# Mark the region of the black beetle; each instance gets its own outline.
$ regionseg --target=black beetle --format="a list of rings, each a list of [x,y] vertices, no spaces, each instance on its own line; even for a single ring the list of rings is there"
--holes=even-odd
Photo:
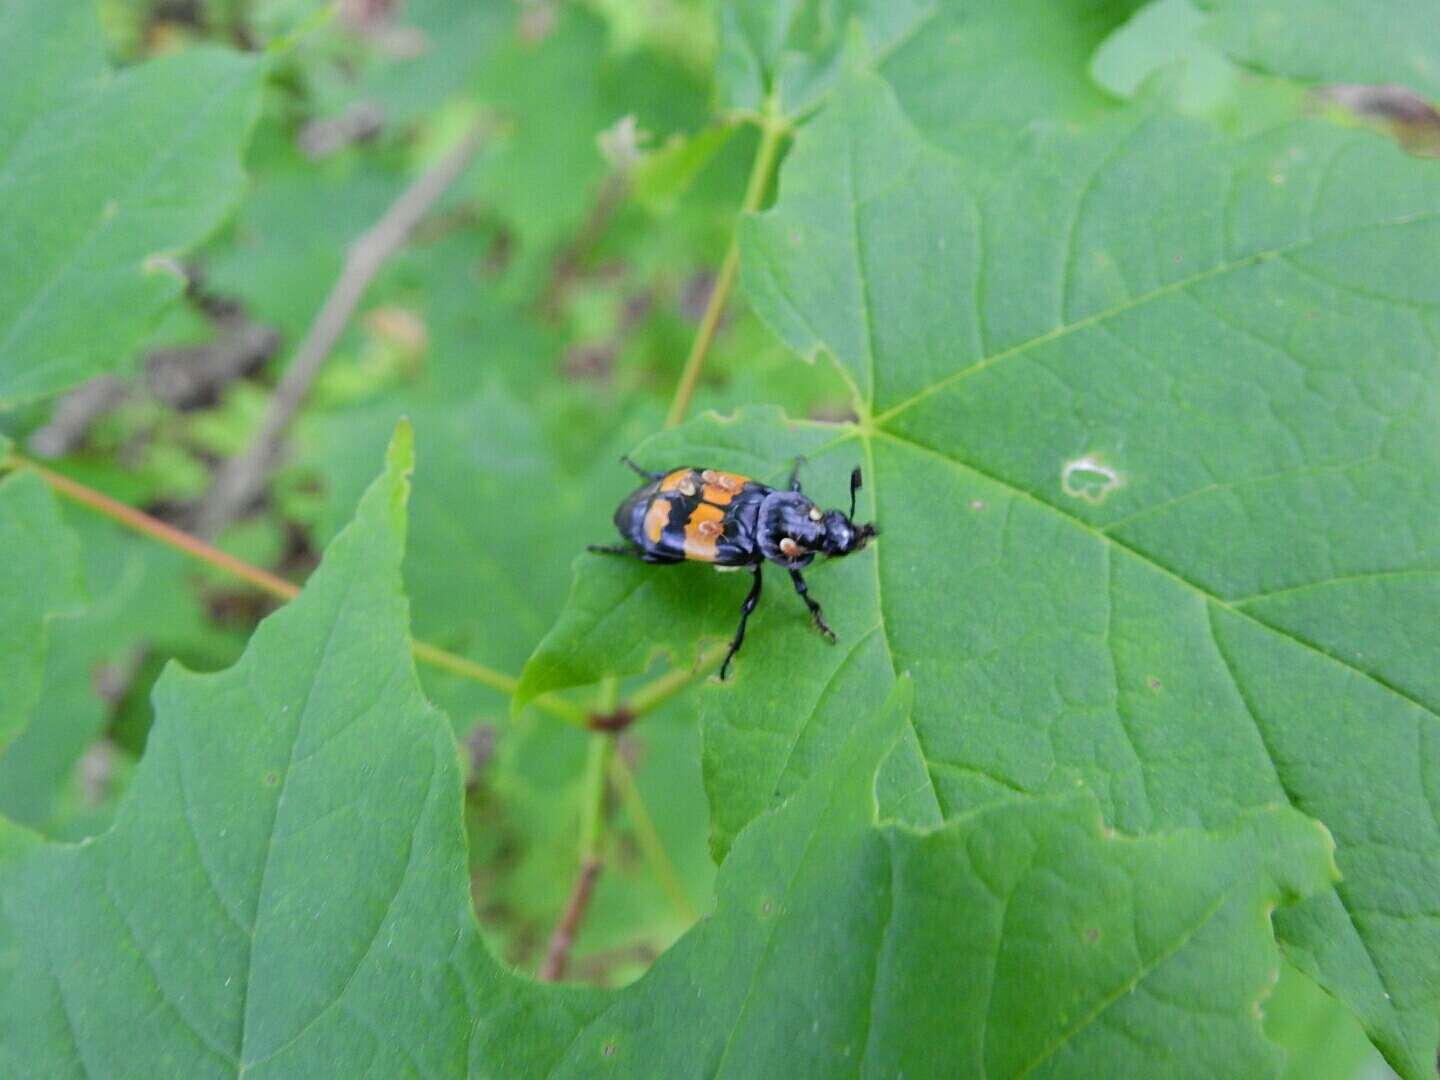
[[[762,585],[762,565],[768,560],[786,568],[817,629],[832,642],[836,639],[816,601],[810,597],[802,571],[819,553],[836,558],[862,549],[878,533],[875,524],[854,524],[856,494],[863,480],[859,466],[851,474],[849,513],[823,511],[803,493],[798,476],[800,461],[796,462],[787,490],[778,490],[746,476],[691,465],[653,473],[640,467],[627,457],[620,460],[647,481],[629,496],[616,511],[614,521],[626,545],[590,545],[591,552],[633,556],[649,563],[707,562],[722,570],[750,568],[754,581],[741,609],[740,622],[719,673],[722,680],[744,640],[747,619],[758,603]]]

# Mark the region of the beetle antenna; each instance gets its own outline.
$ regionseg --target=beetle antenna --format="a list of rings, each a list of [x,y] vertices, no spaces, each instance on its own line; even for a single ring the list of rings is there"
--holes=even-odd
[[[850,485],[850,496],[851,500],[850,504],[849,517],[853,520],[856,510],[856,497],[858,489],[862,486],[862,469],[858,466],[852,471]]]

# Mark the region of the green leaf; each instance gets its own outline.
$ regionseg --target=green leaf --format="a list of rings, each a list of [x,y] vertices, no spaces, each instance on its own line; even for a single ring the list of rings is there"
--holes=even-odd
[[[578,557],[574,586],[560,619],[535,649],[523,671],[512,705],[515,711],[546,691],[598,682],[604,675],[643,672],[657,655],[670,651],[675,665],[693,664],[702,635],[730,636],[747,586],[730,577],[729,587],[705,588],[714,575],[712,568],[698,564],[657,569],[614,557],[585,554]],[[648,440],[639,460],[644,467],[657,469],[692,461],[779,483],[795,456],[815,454],[833,439],[834,425],[786,419],[779,409],[749,409],[728,420],[709,413],[703,422]],[[634,484],[634,476],[617,463],[611,466],[615,505]],[[592,543],[609,543],[613,535],[608,521]],[[877,708],[890,688],[886,685],[872,704]],[[733,604],[724,597],[733,591]]]
[[[1037,119],[1080,121],[1102,113],[1114,103],[1092,80],[1088,69],[1097,47],[1132,15],[1138,0],[1073,0],[1060,6],[1045,0],[1014,0],[1002,5],[979,0],[943,0],[933,20],[883,58],[878,69],[899,95],[909,119],[930,139],[980,168],[1009,159],[1014,142],[1024,139],[1024,126]]]
[[[0,1071],[9,1076],[62,1076],[122,1069],[132,1075],[255,1076],[464,1071],[471,1054],[492,1073],[529,1072],[547,1044],[535,1034],[567,1017],[586,995],[537,993],[499,970],[481,949],[468,906],[457,757],[449,725],[421,696],[410,657],[405,601],[398,588],[411,441],[405,428],[392,445],[387,467],[298,600],[264,622],[236,668],[199,677],[172,666],[156,689],[157,721],[132,789],[113,830],[85,846],[36,845],[13,826],[0,827]]]
[[[699,128],[708,119],[704,90],[692,75],[648,49],[620,59],[609,54],[603,24],[582,6],[562,6],[555,27],[537,41],[521,29],[499,49],[480,80],[479,95],[501,120],[504,128],[493,141],[493,150],[477,163],[474,190],[510,224],[523,256],[549,255],[549,249],[582,231],[602,181],[611,171],[596,139],[628,114],[635,116],[639,130],[662,141],[673,131]],[[540,270],[550,272],[548,261]]]
[[[1393,1076],[1354,1019],[1340,1002],[1323,991],[1288,964],[1282,964],[1279,979],[1271,996],[1264,1004],[1264,1025],[1266,1036],[1286,1050],[1286,1064],[1281,1080],[1358,1080]]]
[[[738,129],[735,125],[725,124],[705,128],[691,135],[675,134],[663,146],[645,153],[633,169],[631,182],[636,199],[656,213],[670,213],[690,188],[698,174],[703,171],[729,142]]]
[[[1082,792],[974,813],[931,833],[875,825],[875,772],[903,729],[912,694],[903,679],[888,708],[861,723],[829,766],[778,810],[745,830],[720,875],[718,910],[585,1027],[558,1068],[561,1075],[729,1075],[833,1075],[1262,1076],[1274,1073],[1282,1055],[1261,1034],[1257,1004],[1268,992],[1280,963],[1269,928],[1269,906],[1326,885],[1333,870],[1324,830],[1290,810],[1253,812],[1220,836],[1192,829],[1132,841],[1104,830],[1095,801]]]
[[[312,452],[331,490],[333,511],[344,513],[353,504],[359,486],[356,463],[371,458],[400,413],[409,415],[416,425],[425,466],[418,477],[413,516],[415,538],[405,559],[406,590],[415,608],[417,633],[503,670],[517,670],[562,601],[573,542],[563,528],[567,497],[549,451],[532,420],[511,396],[494,384],[489,392],[446,403],[412,397],[407,401],[383,401],[365,409],[338,414],[319,426]],[[515,567],[527,567],[524,577],[516,578]],[[523,492],[546,494],[527,498]]]
[[[410,0],[400,12],[400,23],[393,28],[405,46],[398,57],[379,64],[366,74],[360,99],[377,101],[384,107],[388,122],[411,123],[450,97],[468,90],[508,31],[514,15],[509,5],[488,0]]]
[[[1175,81],[1174,98],[1187,111],[1202,113],[1215,109],[1238,89],[1239,73],[1217,46],[1203,36],[1209,21],[1192,0],[1155,0],[1139,10],[1131,20],[1104,41],[1092,58],[1090,69],[1095,81],[1121,98],[1133,98],[1145,82],[1161,71]]]
[[[52,394],[94,374],[119,369],[158,313],[181,293],[184,283],[170,262],[214,228],[242,192],[243,178],[239,157],[255,114],[265,62],[209,48],[185,53],[112,74],[101,64],[95,15],[89,4],[52,4],[45,0],[12,0],[0,14],[0,48],[9,59],[0,72],[0,278],[0,404]]]
[[[54,498],[44,480],[30,472],[19,472],[0,480],[0,688],[0,752],[19,733],[28,720],[41,691],[51,617],[80,602],[79,547],[75,536],[62,524]]]
[[[316,173],[312,167],[274,168],[260,177],[235,222],[233,241],[214,245],[206,260],[206,286],[244,302],[253,317],[280,330],[289,341],[300,341],[342,268],[347,247],[375,223],[403,188],[402,178],[365,158],[350,168]]]
[[[921,824],[1080,778],[1099,795],[1107,821],[1127,832],[1225,823],[1248,808],[1285,801],[1324,821],[1336,838],[1344,882],[1278,919],[1291,960],[1347,1003],[1402,1074],[1428,1076],[1440,1030],[1440,931],[1424,898],[1440,894],[1440,827],[1434,827],[1440,743],[1434,662],[1440,613],[1434,348],[1440,337],[1440,174],[1369,134],[1303,121],[1237,140],[1147,104],[1120,110],[1094,127],[1031,126],[1003,166],[960,161],[914,127],[884,83],[859,78],[797,139],[775,209],[742,227],[742,278],[753,307],[800,354],[829,357],[853,384],[860,424],[801,432],[762,412],[727,425],[708,419],[636,449],[645,466],[699,462],[777,480],[793,453],[807,453],[810,489],[825,506],[844,505],[844,479],[857,462],[866,468],[859,517],[881,523],[883,535],[866,553],[816,567],[807,577],[842,641],[831,649],[811,633],[794,598],[770,596],[752,625],[731,684],[703,689],[707,780],[720,851],[744,823],[815,774],[899,669],[917,680],[913,728],[881,775],[882,806]],[[743,588],[700,570],[582,560],[570,607],[522,677],[523,693],[639,668],[659,649],[688,664],[700,639],[732,634]]]
[[[1440,280],[1435,259],[1440,176],[1369,136],[1300,123],[1232,144],[1200,125],[1139,108],[1081,135],[1036,131],[1033,153],[993,186],[975,184],[905,123],[883,89],[872,86],[847,99],[796,154],[779,210],[746,229],[746,282],[756,307],[796,348],[829,350],[850,373],[875,427],[862,430],[886,536],[878,548],[877,605],[895,661],[918,672],[917,731],[943,808],[972,804],[998,785],[1028,788],[1052,769],[1075,769],[1106,795],[1108,817],[1124,829],[1223,818],[1236,807],[1284,798],[1325,820],[1338,839],[1345,884],[1280,923],[1305,968],[1349,1002],[1394,1063],[1416,1075],[1434,1057],[1440,934],[1421,903],[1395,900],[1393,882],[1408,881],[1413,899],[1440,890],[1440,838],[1400,823],[1433,818],[1426,774],[1440,763],[1429,674],[1434,632],[1386,653],[1343,615],[1380,588],[1403,626],[1436,625],[1433,487],[1440,462],[1410,390],[1432,372]],[[937,536],[962,572],[952,595],[926,589],[924,565]],[[960,714],[1021,726],[993,748],[966,734]],[[1388,789],[1377,806],[1349,786],[1356,774]],[[1393,762],[1419,759],[1410,784],[1394,781]]]
[[[24,64],[12,64],[0,79],[0,161],[5,160],[28,131],[47,114],[59,107],[79,84],[98,78],[105,72],[104,47],[100,26],[92,6],[86,3],[54,4],[33,0],[10,0],[0,12],[0,53],[13,58],[24,56]]]
[[[175,551],[125,531],[87,509],[76,508],[63,518],[65,543],[50,543],[56,554],[79,539],[87,604],[51,622],[42,683],[32,706],[21,714],[22,730],[0,754],[0,814],[47,835],[70,834],[74,824],[68,811],[84,807],[84,784],[73,783],[76,764],[105,727],[112,711],[102,699],[96,674],[108,665],[129,669],[143,650],[157,657],[182,656],[185,662],[216,666],[234,658],[239,649],[205,621],[198,599],[187,585],[196,565]],[[97,820],[97,814],[87,813],[86,822]],[[65,798],[72,788],[80,798]]]
[[[262,624],[236,668],[202,677],[171,668],[156,690],[158,718],[142,765],[112,831],[82,846],[51,845],[0,821],[0,1065],[7,1076],[71,1076],[95,1071],[184,1076],[363,1074],[590,1075],[603,1064],[675,1075],[705,1064],[765,1072],[801,1060],[828,1073],[870,1060],[883,1075],[937,1061],[1011,1062],[1023,1053],[1060,1074],[1086,1074],[1088,1054],[1114,1059],[1112,1026],[1142,1031],[1163,1056],[1125,1044],[1126,1070],[1141,1074],[1169,1057],[1158,1031],[1182,1039],[1196,1076],[1261,1075],[1278,1054],[1261,1039],[1257,1009],[1279,962],[1267,922],[1272,907],[1325,884],[1333,868],[1323,830],[1288,809],[1258,811],[1221,835],[1192,830],[1133,841],[1104,830],[1094,800],[1080,794],[977,813],[931,834],[875,825],[874,773],[901,732],[913,695],[903,679],[888,708],[863,721],[831,764],[782,808],[745,832],[724,872],[720,908],[642,981],[614,996],[534,986],[502,971],[481,947],[469,909],[456,756],[448,725],[418,694],[399,579],[410,446],[403,428],[377,481],[298,599]],[[1057,952],[1030,947],[1059,927],[1072,930]],[[986,912],[981,920],[954,920],[949,897]],[[1040,1007],[1001,1010],[1011,996]],[[991,972],[984,991],[969,968]]]
[[[928,26],[939,5],[933,0],[780,0],[726,0],[720,7],[721,40],[717,68],[721,102],[731,110],[760,113],[768,96],[774,98],[774,107],[781,115],[794,116],[821,103],[839,77],[846,49],[863,49],[880,55],[894,50]]]
[[[1440,21],[1430,0],[1376,0],[1359,6],[1342,0],[1199,0],[1200,6],[1215,13],[1207,35],[1240,62],[1274,74],[1315,82],[1396,83],[1432,99],[1440,99]]]

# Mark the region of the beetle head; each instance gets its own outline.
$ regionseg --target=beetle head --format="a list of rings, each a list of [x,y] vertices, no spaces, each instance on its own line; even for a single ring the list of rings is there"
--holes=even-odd
[[[841,556],[863,549],[869,541],[878,533],[875,524],[856,524],[845,514],[837,510],[831,510],[824,514],[822,522],[824,534],[820,549],[828,556]]]

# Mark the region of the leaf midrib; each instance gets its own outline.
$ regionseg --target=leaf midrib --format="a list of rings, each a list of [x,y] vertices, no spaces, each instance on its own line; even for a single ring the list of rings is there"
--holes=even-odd
[[[1321,243],[1338,240],[1375,229],[1399,227],[1440,217],[1440,211],[1421,211],[1416,213],[1367,222],[1350,228],[1310,236],[1290,244],[1255,252],[1179,279],[1088,315],[1073,322],[1060,324],[1045,332],[1003,349],[968,366],[936,380],[874,416],[873,425],[879,428],[931,396],[998,363],[1027,353],[1089,327],[1105,322],[1173,293],[1182,292],[1194,285],[1271,260],[1284,258]],[[1384,302],[1420,308],[1418,303],[1384,297]],[[1350,286],[1331,283],[1331,287],[1343,291],[1354,291]]]
[[[1193,925],[1185,928],[1176,941],[1158,955],[1143,963],[1133,975],[1098,1002],[1092,1010],[1063,1032],[1013,1075],[1012,1080],[1022,1080],[1047,1061],[1062,1048],[1085,1031],[1118,1001],[1131,992],[1170,959],[1179,954],[1220,910],[1233,894],[1233,887],[1221,891]]]

